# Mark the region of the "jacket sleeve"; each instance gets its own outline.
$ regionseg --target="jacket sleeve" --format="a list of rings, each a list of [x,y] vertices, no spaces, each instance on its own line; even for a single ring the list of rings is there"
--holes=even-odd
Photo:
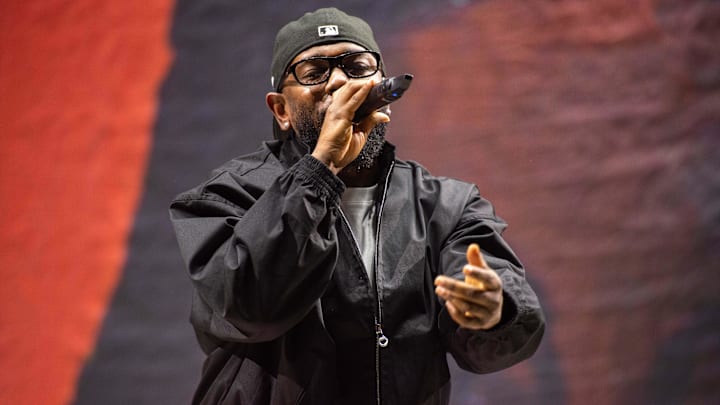
[[[446,347],[461,368],[476,373],[489,373],[509,367],[531,356],[538,347],[544,332],[545,320],[537,297],[525,277],[525,272],[518,258],[500,235],[507,226],[504,221],[497,217],[490,202],[481,197],[476,187],[472,188],[462,215],[455,229],[447,240],[441,255],[441,270],[444,274],[459,279],[464,279],[462,269],[466,262],[466,250],[471,243],[479,244],[488,265],[497,272],[503,283],[503,304],[501,321],[494,327],[488,330],[475,331],[459,327],[451,318],[443,305],[438,319],[440,330],[444,334]]]
[[[345,186],[323,164],[310,156],[305,156],[273,182],[264,192],[258,186],[243,183],[243,177],[223,171],[205,185],[177,197],[170,206],[170,214],[180,248],[194,288],[191,321],[197,332],[219,340],[252,343],[273,340],[294,326],[312,309],[331,279],[338,253],[335,224],[338,202]]]

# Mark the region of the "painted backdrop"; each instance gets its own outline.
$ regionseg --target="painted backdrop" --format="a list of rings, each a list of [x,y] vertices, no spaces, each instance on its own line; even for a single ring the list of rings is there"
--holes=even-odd
[[[475,182],[511,225],[505,236],[521,257],[546,309],[549,330],[534,358],[497,374],[476,376],[454,369],[453,404],[720,404],[720,59],[720,2],[708,0],[689,0],[363,1],[344,1],[340,7],[371,22],[391,74],[415,73],[413,88],[394,107],[388,139],[398,146],[400,158],[418,160],[435,173]],[[269,140],[271,117],[264,104],[274,32],[287,21],[330,2],[303,1],[133,0],[94,3],[88,0],[28,2],[7,0],[0,4],[0,338],[0,404],[188,404],[203,361],[188,321],[190,289],[167,217],[170,198],[204,179],[212,168]]]

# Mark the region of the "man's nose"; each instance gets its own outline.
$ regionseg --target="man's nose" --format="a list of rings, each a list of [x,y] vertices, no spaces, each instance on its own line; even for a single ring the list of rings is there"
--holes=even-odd
[[[344,85],[349,80],[347,76],[343,70],[339,66],[335,66],[330,72],[330,76],[326,85],[326,93],[331,94],[336,90]]]

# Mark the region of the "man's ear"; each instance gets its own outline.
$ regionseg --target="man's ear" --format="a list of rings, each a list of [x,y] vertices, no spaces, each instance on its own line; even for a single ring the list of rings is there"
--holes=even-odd
[[[286,131],[291,128],[290,117],[290,112],[287,105],[287,101],[282,93],[271,92],[266,95],[266,103],[276,120],[281,130]]]

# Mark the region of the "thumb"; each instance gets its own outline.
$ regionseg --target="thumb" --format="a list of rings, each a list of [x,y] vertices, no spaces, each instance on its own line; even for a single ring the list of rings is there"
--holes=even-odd
[[[468,248],[466,253],[467,259],[469,265],[481,268],[488,268],[488,267],[482,255],[479,246],[473,242]],[[472,275],[472,270],[464,268],[463,272],[465,273],[465,282],[485,290],[485,284],[480,280]]]
[[[468,247],[466,255],[468,263],[471,265],[483,268],[489,268],[481,252],[478,244],[474,243]]]

